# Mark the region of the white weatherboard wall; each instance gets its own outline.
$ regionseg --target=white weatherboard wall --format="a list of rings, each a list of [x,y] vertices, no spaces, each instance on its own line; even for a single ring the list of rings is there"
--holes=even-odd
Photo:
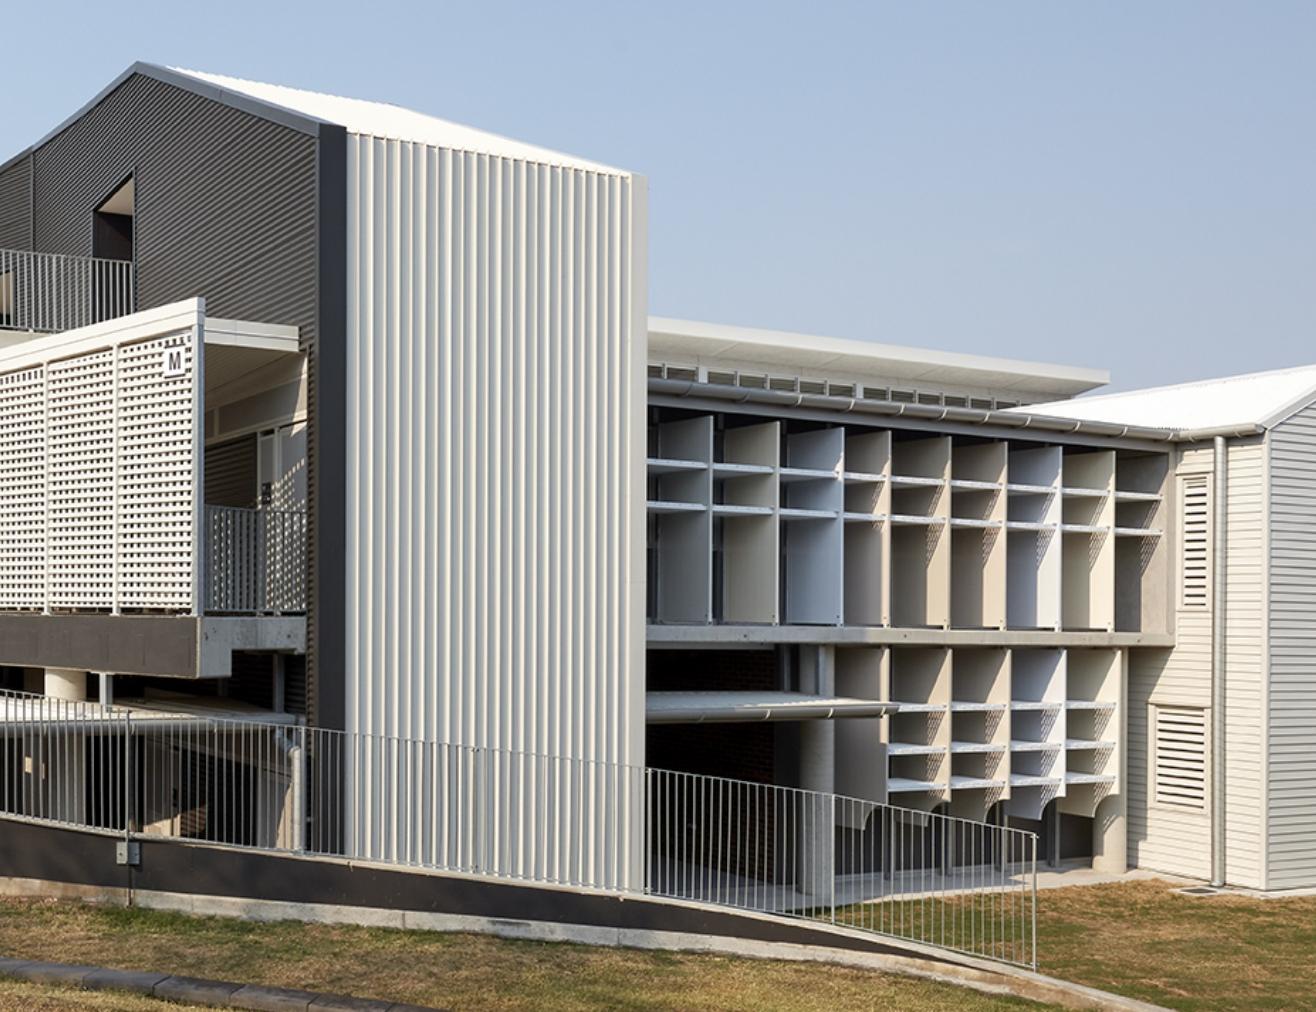
[[[645,293],[645,195],[643,181],[632,176],[357,135],[348,135],[348,441],[346,713],[348,730],[635,764],[643,761]],[[597,862],[579,876],[597,884],[621,883],[635,868],[610,866],[611,854],[638,852],[637,818],[595,818]],[[354,786],[362,815],[356,840],[373,853],[394,843],[371,838],[369,769]],[[495,858],[501,871],[524,872],[527,849],[511,844]],[[416,819],[438,818],[435,792],[418,789]]]
[[[0,562],[0,609],[36,611],[105,611],[138,610],[193,613],[197,600],[196,531],[199,507],[204,308],[201,300],[192,300],[77,330],[27,341],[0,351]]]
[[[1270,434],[1269,661],[1269,699],[1265,718],[1269,739],[1265,798],[1269,814],[1266,845],[1268,865],[1267,887],[1278,889],[1316,886],[1316,750],[1312,743],[1312,729],[1316,724],[1316,406],[1308,406],[1277,426]]]
[[[1171,509],[1167,514],[1174,541],[1173,585],[1176,643],[1172,650],[1137,650],[1130,652],[1128,733],[1129,857],[1133,866],[1204,879],[1211,878],[1210,745],[1206,745],[1206,800],[1198,810],[1158,799],[1149,774],[1155,763],[1152,717],[1154,707],[1202,709],[1209,729],[1211,698],[1211,627],[1217,601],[1209,592],[1202,607],[1182,599],[1182,483],[1195,477],[1206,480],[1208,517],[1214,492],[1212,447],[1208,442],[1183,449],[1172,483]],[[1266,580],[1266,443],[1259,438],[1230,442],[1228,452],[1228,496],[1226,514],[1226,646],[1225,801],[1226,829],[1225,878],[1230,885],[1259,888],[1265,886],[1263,860],[1267,813],[1263,804]],[[1207,527],[1208,546],[1214,533]]]

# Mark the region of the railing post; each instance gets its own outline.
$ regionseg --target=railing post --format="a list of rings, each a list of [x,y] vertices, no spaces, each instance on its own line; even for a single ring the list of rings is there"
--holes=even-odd
[[[124,749],[124,827],[125,843],[131,844],[133,821],[135,816],[134,765],[134,754],[131,719],[131,714],[125,711],[124,718],[123,745]]]

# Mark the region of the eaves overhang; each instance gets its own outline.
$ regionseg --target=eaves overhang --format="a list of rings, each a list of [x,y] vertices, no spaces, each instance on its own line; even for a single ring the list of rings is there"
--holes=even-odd
[[[809,394],[651,377],[648,382],[649,395],[677,399],[693,399],[739,404],[749,404],[786,411],[803,409],[843,416],[861,416],[891,420],[907,419],[926,424],[944,423],[988,427],[1012,433],[1025,433],[1079,435],[1111,440],[1128,440],[1151,444],[1163,444],[1176,441],[1178,434],[1173,430],[1080,420],[1014,411],[992,410],[849,398],[815,394]]]

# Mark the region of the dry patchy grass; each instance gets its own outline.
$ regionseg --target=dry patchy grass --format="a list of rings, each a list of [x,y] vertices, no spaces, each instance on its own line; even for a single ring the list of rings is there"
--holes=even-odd
[[[1174,1008],[1195,1010],[1316,1008],[1316,898],[1260,899],[1226,894],[1193,898],[1173,892],[1175,887],[1160,881],[1140,881],[1107,885],[1046,890],[1039,893],[1039,949],[1042,972]]]
[[[280,922],[264,923],[58,902],[0,900],[0,955],[135,969],[351,994],[465,1010],[588,1009],[791,1010],[801,1012],[842,1009],[979,1010],[1029,1007],[1025,1004],[923,980],[831,966],[502,940],[493,937]],[[149,1003],[110,1007],[174,1009],[178,1006]]]
[[[65,1012],[69,1010],[101,1010],[105,1012],[198,1012],[203,1012],[201,1007],[165,1002],[128,994],[105,992],[90,992],[0,979],[0,1009],[21,1009],[25,1012]]]

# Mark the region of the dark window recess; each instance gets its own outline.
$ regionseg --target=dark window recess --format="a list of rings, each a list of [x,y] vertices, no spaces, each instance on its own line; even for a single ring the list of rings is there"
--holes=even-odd
[[[272,654],[234,653],[232,657],[232,674],[227,684],[229,698],[269,710],[273,708],[274,698],[274,659]]]
[[[135,192],[134,181],[129,177],[95,211],[93,217],[93,257],[130,262],[134,257],[134,202]]]
[[[207,446],[205,450],[205,502],[209,505],[249,508],[256,506],[258,494],[258,462],[257,437],[254,433],[248,436],[222,443]]]
[[[287,655],[284,659],[284,676],[285,680],[284,695],[284,711],[290,715],[306,716],[308,712],[307,691],[307,668],[305,655]]]

